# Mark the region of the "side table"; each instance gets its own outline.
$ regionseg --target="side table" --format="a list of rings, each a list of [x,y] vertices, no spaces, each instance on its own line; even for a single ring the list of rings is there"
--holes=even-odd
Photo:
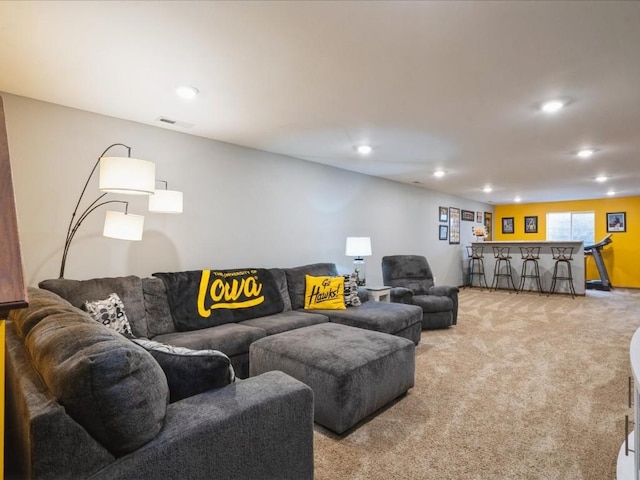
[[[371,301],[386,302],[390,302],[390,295],[391,287],[387,286],[366,286],[365,288],[367,289],[369,294],[369,298]]]

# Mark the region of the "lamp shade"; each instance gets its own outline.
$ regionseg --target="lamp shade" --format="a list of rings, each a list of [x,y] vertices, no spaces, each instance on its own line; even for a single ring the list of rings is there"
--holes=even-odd
[[[149,196],[149,204],[148,208],[150,212],[165,213],[183,213],[183,192],[171,190],[156,190],[154,194]]]
[[[137,241],[142,240],[144,217],[140,215],[136,215],[113,211],[107,211],[106,213],[103,234],[104,236],[117,239]]]
[[[351,256],[358,257],[371,256],[372,254],[370,237],[347,237],[346,241],[346,245],[345,256]]]
[[[155,164],[149,161],[137,159],[129,157],[101,157],[100,162],[100,170],[99,189],[105,192],[131,194],[152,194],[155,190]]]

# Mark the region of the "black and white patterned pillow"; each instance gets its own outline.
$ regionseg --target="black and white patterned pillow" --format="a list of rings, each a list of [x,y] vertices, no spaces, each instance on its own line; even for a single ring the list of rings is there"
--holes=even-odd
[[[131,327],[126,315],[122,301],[116,293],[111,293],[105,300],[85,301],[83,305],[83,309],[88,312],[93,319],[101,323],[107,327],[129,337],[133,337]]]
[[[361,306],[361,301],[358,295],[357,274],[353,273],[344,275],[344,283],[345,281],[344,292],[345,304],[347,307],[352,306]]]
[[[218,350],[193,350],[188,348],[169,345],[146,339],[135,338],[131,340],[147,350],[160,365],[166,376],[170,394],[170,401],[174,402],[212,389],[220,388],[235,382],[235,373],[228,356]]]

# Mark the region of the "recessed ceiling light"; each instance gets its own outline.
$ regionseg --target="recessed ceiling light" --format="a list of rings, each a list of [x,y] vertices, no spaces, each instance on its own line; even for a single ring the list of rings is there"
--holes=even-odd
[[[483,190],[485,193],[489,193],[493,190],[491,186],[485,186],[483,189]]]
[[[575,154],[580,158],[586,159],[591,157],[591,156],[597,151],[591,148],[585,148],[580,150]]]
[[[359,154],[362,155],[369,155],[372,151],[372,147],[369,145],[358,145],[356,149]]]
[[[440,178],[444,176],[445,174],[444,170],[436,170],[433,175],[437,178]]]
[[[514,198],[514,202],[518,203],[521,202],[521,197],[517,196]]]
[[[186,99],[193,99],[199,94],[199,90],[195,87],[187,85],[181,85],[176,88],[176,94],[180,97]]]
[[[603,175],[601,175],[595,178],[596,181],[601,183],[607,181],[608,177]]]
[[[565,102],[561,100],[555,99],[556,100],[547,101],[541,105],[541,109],[544,113],[553,114],[559,111],[565,106]]]
[[[613,196],[617,193],[611,190],[607,192],[607,195],[609,196]]]

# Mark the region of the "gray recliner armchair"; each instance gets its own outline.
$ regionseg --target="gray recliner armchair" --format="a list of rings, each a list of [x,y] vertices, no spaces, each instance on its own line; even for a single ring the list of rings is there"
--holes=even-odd
[[[458,288],[451,286],[435,286],[431,269],[425,257],[414,255],[395,255],[382,257],[382,268],[384,285],[391,286],[391,302],[419,305],[423,310],[422,329],[434,329],[445,328],[457,324],[458,298]]]

